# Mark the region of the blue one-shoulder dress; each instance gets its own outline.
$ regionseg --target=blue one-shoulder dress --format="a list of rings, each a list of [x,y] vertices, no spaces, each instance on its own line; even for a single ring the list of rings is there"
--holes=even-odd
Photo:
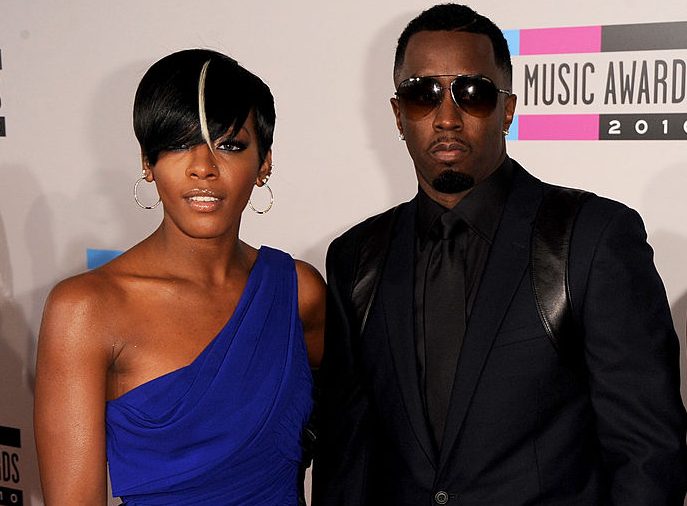
[[[284,252],[262,246],[235,311],[225,326],[197,358],[189,365],[148,382],[107,403],[106,412],[108,462],[113,493],[129,506],[170,505],[296,505],[298,468],[301,455],[300,434],[312,408],[312,383],[298,310],[296,273],[293,259]]]

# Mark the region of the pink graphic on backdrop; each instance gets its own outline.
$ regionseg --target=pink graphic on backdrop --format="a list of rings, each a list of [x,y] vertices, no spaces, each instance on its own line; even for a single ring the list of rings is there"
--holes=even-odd
[[[518,121],[518,136],[519,140],[598,140],[599,136],[599,115],[588,115],[584,114],[576,115],[520,115]]]
[[[539,29],[526,29],[520,30],[520,55],[553,54],[578,53],[596,53],[601,51],[601,40],[602,26],[586,26],[583,27],[545,28]]]

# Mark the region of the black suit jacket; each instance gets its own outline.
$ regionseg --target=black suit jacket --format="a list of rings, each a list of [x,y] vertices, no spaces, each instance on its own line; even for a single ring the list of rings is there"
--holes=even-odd
[[[362,336],[350,300],[360,243],[369,228],[369,219],[332,242],[326,259],[329,292],[320,421],[321,444],[313,472],[313,506],[395,505],[514,505],[537,504],[576,505],[681,505],[687,485],[686,418],[679,392],[679,345],[673,327],[663,286],[656,271],[642,222],[637,213],[622,204],[594,196],[585,202],[576,222],[571,244],[569,278],[575,314],[583,329],[579,332],[580,360],[567,363],[553,348],[538,317],[528,269],[531,229],[541,198],[549,188],[516,164],[513,185],[485,268],[467,328],[455,378],[441,453],[433,453],[429,428],[423,412],[417,372],[413,328],[413,286],[416,201],[401,205],[377,292]]]

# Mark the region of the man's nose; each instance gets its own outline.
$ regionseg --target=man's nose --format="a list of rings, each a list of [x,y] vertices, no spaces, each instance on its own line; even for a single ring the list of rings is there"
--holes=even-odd
[[[449,88],[445,88],[442,93],[442,98],[441,102],[435,111],[435,115],[433,123],[435,129],[442,130],[460,130],[463,126],[462,115],[464,112],[458,107],[454,101]]]

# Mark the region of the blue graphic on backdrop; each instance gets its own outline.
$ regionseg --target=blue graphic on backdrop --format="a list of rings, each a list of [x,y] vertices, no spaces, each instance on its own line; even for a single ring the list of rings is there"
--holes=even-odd
[[[94,269],[110,261],[120,255],[123,252],[119,250],[95,249],[88,248],[86,254],[87,252],[87,269]]]

